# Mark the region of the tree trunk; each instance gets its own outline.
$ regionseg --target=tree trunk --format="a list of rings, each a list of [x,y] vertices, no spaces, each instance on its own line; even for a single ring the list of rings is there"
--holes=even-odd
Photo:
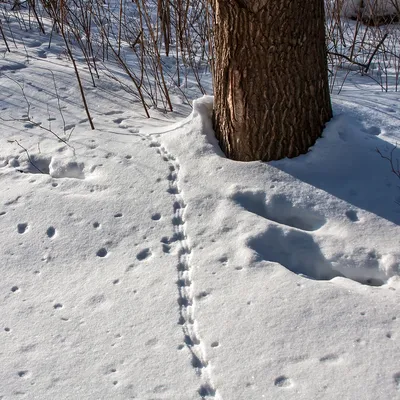
[[[307,152],[321,134],[325,124],[332,116],[328,81],[325,37],[324,0],[213,0],[215,39],[214,100],[214,128],[223,150],[229,158],[242,161],[262,160],[266,161],[296,156]]]

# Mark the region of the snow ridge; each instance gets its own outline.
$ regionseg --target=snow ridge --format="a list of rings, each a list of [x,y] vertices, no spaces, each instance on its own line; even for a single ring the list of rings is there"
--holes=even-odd
[[[157,141],[147,136],[145,137],[151,141],[150,146],[157,148],[157,152],[168,165],[169,172],[168,179],[169,183],[168,192],[174,197],[172,222],[174,233],[168,244],[174,242],[179,242],[177,273],[178,277],[177,282],[178,293],[179,315],[178,324],[182,326],[182,330],[184,335],[184,346],[188,349],[191,355],[191,363],[196,373],[201,379],[202,382],[198,390],[198,392],[202,400],[213,398],[222,400],[221,396],[218,395],[211,378],[211,366],[207,359],[198,329],[198,324],[195,318],[195,301],[192,276],[191,253],[191,247],[186,230],[185,210],[186,206],[179,184],[179,177],[180,163],[168,150]]]

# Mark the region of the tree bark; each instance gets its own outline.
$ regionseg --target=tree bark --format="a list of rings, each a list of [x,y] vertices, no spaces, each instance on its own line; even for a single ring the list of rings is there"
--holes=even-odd
[[[214,128],[222,149],[229,158],[242,161],[262,160],[267,161],[296,156],[307,152],[321,134],[325,124],[332,116],[329,90],[325,38],[324,0],[213,0],[215,40],[214,93]]]

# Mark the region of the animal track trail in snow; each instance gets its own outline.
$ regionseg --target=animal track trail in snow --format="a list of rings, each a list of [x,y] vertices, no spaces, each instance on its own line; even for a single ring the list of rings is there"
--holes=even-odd
[[[203,344],[197,328],[198,324],[195,317],[195,299],[193,287],[191,257],[191,247],[187,235],[186,228],[185,211],[186,205],[179,184],[179,175],[180,165],[178,160],[163,146],[157,141],[146,136],[146,138],[150,143],[149,147],[155,148],[157,153],[168,165],[168,174],[166,178],[168,181],[168,187],[167,192],[174,198],[173,205],[173,214],[171,220],[174,232],[173,238],[161,238],[164,253],[169,253],[170,249],[170,243],[175,242],[179,243],[180,247],[178,253],[177,273],[178,277],[177,281],[179,314],[178,324],[181,325],[184,337],[183,339],[184,343],[179,348],[187,348],[191,356],[191,364],[201,381],[198,391],[200,398],[204,400],[212,398],[216,398],[221,399],[221,396],[217,395],[217,391],[212,382],[209,363],[206,358]]]

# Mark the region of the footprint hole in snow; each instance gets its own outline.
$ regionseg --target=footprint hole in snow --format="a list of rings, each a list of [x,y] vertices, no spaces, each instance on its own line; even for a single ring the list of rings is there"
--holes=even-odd
[[[188,306],[192,305],[191,301],[189,301],[189,299],[185,297],[181,297],[177,299],[178,305],[183,308],[187,308]]]
[[[133,270],[135,267],[135,265],[133,264],[132,264],[128,265],[128,266],[125,271],[125,272],[129,272]]]
[[[51,226],[47,229],[47,233],[46,231],[48,237],[51,238],[53,238],[56,232],[55,228]]]
[[[17,229],[19,234],[21,234],[25,233],[28,227],[28,224],[26,223],[21,223],[17,225]]]
[[[319,229],[326,223],[326,219],[318,212],[310,208],[294,206],[290,200],[284,194],[276,194],[267,198],[266,194],[262,191],[238,191],[231,196],[231,199],[237,204],[246,210],[262,217],[280,224],[306,231],[314,231]]]
[[[204,368],[205,367],[204,363],[199,357],[194,354],[192,354],[192,364],[193,368],[200,369]]]
[[[256,256],[259,261],[263,260],[280,264],[285,268],[305,278],[319,280],[330,280],[336,277],[346,277],[360,283],[375,286],[379,286],[383,284],[383,280],[379,278],[385,274],[379,268],[379,262],[373,254],[365,249],[359,249],[347,257],[343,254],[333,261],[327,260],[323,254],[318,244],[314,240],[313,236],[303,231],[284,229],[278,226],[270,226],[266,231],[248,240],[247,244],[256,254]]]
[[[375,126],[370,126],[372,127],[366,128],[365,127],[364,132],[368,134],[373,136],[377,136],[381,134],[381,129],[379,127]]]
[[[173,209],[175,213],[176,211],[185,207],[184,203],[179,201],[175,201],[173,205]]]
[[[162,249],[164,253],[170,253],[171,247],[170,245],[163,243],[162,245]]]
[[[400,391],[400,372],[393,374],[393,376],[394,382],[398,390]]]
[[[277,377],[274,382],[274,385],[281,388],[290,387],[291,385],[291,380],[287,377],[283,375],[278,377]]]
[[[151,219],[157,221],[161,219],[161,214],[159,213],[154,213],[151,217]]]
[[[146,248],[142,250],[136,255],[136,258],[140,261],[142,261],[150,257],[152,253],[151,252],[149,248]]]
[[[107,256],[108,252],[106,248],[101,248],[97,251],[96,255],[101,258],[103,258]]]
[[[208,384],[205,384],[201,385],[198,391],[199,395],[204,398],[209,397],[215,397],[216,392],[214,388]]]
[[[339,357],[335,354],[329,354],[320,358],[319,361],[323,363],[328,362],[335,362],[339,360]]]
[[[185,223],[182,218],[181,216],[174,216],[172,219],[172,224],[175,226],[184,225]]]
[[[204,291],[200,292],[197,296],[196,295],[197,299],[203,299],[209,296],[210,293],[206,291]]]
[[[354,210],[347,210],[345,214],[348,219],[353,222],[355,222],[359,221],[359,219],[356,211]]]

